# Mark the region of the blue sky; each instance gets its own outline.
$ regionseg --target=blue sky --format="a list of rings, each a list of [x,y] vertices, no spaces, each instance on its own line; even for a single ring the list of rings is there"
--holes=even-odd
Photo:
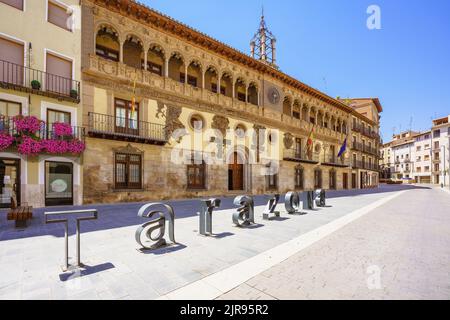
[[[412,129],[423,131],[430,128],[431,118],[442,117],[450,114],[450,1],[446,0],[369,0],[229,0],[225,1],[203,0],[141,0],[141,2],[244,52],[249,53],[249,42],[258,28],[262,5],[264,5],[267,24],[278,40],[278,64],[282,71],[334,97],[379,97],[383,107],[381,131],[384,141],[389,141],[394,129],[396,133],[409,129],[412,122]],[[381,30],[369,30],[366,26],[368,5],[377,4],[381,10]]]

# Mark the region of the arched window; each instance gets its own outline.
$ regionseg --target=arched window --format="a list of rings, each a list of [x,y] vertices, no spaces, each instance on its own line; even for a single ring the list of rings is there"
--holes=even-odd
[[[100,29],[97,33],[96,38],[96,55],[106,59],[118,62],[120,58],[119,56],[120,46],[117,33],[115,30],[109,27],[105,26]]]

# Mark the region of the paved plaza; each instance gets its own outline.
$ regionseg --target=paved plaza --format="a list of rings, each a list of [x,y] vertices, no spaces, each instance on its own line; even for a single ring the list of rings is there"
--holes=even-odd
[[[327,207],[297,215],[287,215],[280,203],[281,217],[270,221],[262,220],[262,212],[269,197],[263,196],[255,197],[255,224],[250,228],[234,228],[231,215],[234,211],[233,198],[222,198],[222,207],[213,213],[213,229],[215,237],[198,236],[198,200],[169,201],[176,211],[175,232],[176,245],[151,252],[141,251],[133,236],[137,227],[146,221],[136,215],[141,203],[113,205],[95,205],[78,208],[96,208],[99,212],[99,220],[82,222],[82,262],[88,266],[79,273],[63,273],[64,231],[62,224],[44,225],[43,209],[36,210],[34,218],[26,230],[15,230],[12,222],[7,221],[3,211],[0,223],[0,299],[170,299],[180,297],[193,299],[202,298],[201,292],[189,294],[189,289],[207,283],[209,279],[222,275],[232,276],[241,265],[246,268],[227,292],[218,284],[216,293],[203,292],[207,298],[230,299],[276,299],[429,298],[450,299],[449,261],[450,254],[450,193],[424,186],[382,186],[377,189],[330,192]],[[279,253],[280,263],[267,264],[267,271],[264,266],[251,264],[272,252]],[[305,248],[292,247],[291,251],[283,251],[286,244],[308,235],[313,235],[310,245],[299,243]],[[75,255],[75,228],[71,223],[69,248],[72,263]],[[321,239],[318,235],[329,235]],[[51,208],[56,210],[69,208]]]

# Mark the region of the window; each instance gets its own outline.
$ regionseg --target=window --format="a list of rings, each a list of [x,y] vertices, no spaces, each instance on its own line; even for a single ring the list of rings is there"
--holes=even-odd
[[[296,111],[293,111],[293,118],[298,119],[300,119],[300,113]]]
[[[437,130],[433,131],[433,138],[439,138],[440,136],[440,130]]]
[[[294,149],[295,151],[295,158],[300,159],[302,158],[302,152],[301,154],[302,148],[302,143],[300,138],[296,138],[295,141]]]
[[[11,6],[20,10],[23,10],[23,0],[0,0],[0,3],[3,3]]]
[[[24,69],[23,71],[24,59],[24,44],[19,43],[2,38],[0,38],[0,82],[13,83],[11,84],[23,85],[23,77]]]
[[[115,153],[115,189],[142,189],[142,156],[139,154],[133,154]]]
[[[67,8],[57,3],[52,1],[48,1],[48,22],[49,22],[69,31],[72,31],[72,13],[68,7]]]
[[[238,124],[236,127],[235,131],[235,135],[239,138],[244,138],[246,133],[246,127],[242,124]]]
[[[321,189],[322,187],[322,171],[319,169],[315,169],[314,174],[314,188],[317,189]]]
[[[303,167],[299,166],[295,168],[295,188],[298,189],[303,189],[304,187],[304,171]]]
[[[192,86],[197,87],[197,78],[193,76],[189,75],[187,77],[187,83]],[[185,83],[185,73],[180,73],[180,81],[181,83]]]
[[[47,53],[46,58],[46,90],[54,92],[69,95],[72,88],[72,61],[62,58],[53,54]]]
[[[158,64],[148,61],[147,64],[147,70],[151,72],[152,73],[156,74],[160,76],[162,76],[162,66]],[[145,64],[142,61],[143,65]]]
[[[439,141],[435,141],[437,142],[434,142],[434,147],[435,151],[437,149],[439,149],[440,145],[439,146]]]
[[[267,187],[270,191],[271,190],[277,189],[278,178],[278,174],[271,174],[267,175]]]
[[[421,151],[421,146],[417,146],[416,151]]]
[[[54,122],[71,124],[71,113],[67,112],[59,111],[60,110],[47,109],[47,126],[49,130],[51,131],[53,130],[53,126]],[[50,132],[49,131],[49,136],[50,134]]]
[[[192,115],[189,122],[192,129],[197,130],[203,130],[204,128],[204,121],[202,117],[200,115],[196,114],[194,115]]]
[[[0,115],[8,117],[13,117],[21,114],[21,110],[22,106],[20,103],[3,100],[0,100]]]
[[[203,160],[201,164],[191,164],[187,166],[187,188],[190,189],[205,189],[206,171],[206,165],[204,161]]]
[[[45,161],[45,206],[66,205],[73,205],[73,164],[64,162],[57,162]]]
[[[115,101],[115,132],[129,134],[134,135],[138,135],[139,131],[139,104],[136,103],[133,111],[132,102],[130,101],[124,100],[116,98]]]
[[[329,173],[329,187],[331,190],[335,190],[336,188],[336,171],[332,170],[330,170]]]

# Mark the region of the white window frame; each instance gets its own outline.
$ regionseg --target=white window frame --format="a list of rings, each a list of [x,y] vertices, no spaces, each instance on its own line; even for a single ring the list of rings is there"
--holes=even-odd
[[[59,28],[69,32],[73,33],[74,29],[74,25],[73,20],[74,22],[73,15],[74,14],[73,10],[71,10],[72,20],[72,25],[70,29],[70,30],[58,26],[48,20],[48,12],[49,2],[51,2],[56,5],[58,5],[66,9],[67,10],[71,9],[70,6],[58,0],[46,0],[45,14],[46,18],[45,17],[46,22],[50,23],[54,25]]]
[[[20,11],[25,12],[26,10],[26,0],[23,0],[23,8],[24,9],[20,10],[14,7],[11,8],[13,8]],[[11,6],[2,2],[0,2],[0,3],[9,7],[11,7]]]

